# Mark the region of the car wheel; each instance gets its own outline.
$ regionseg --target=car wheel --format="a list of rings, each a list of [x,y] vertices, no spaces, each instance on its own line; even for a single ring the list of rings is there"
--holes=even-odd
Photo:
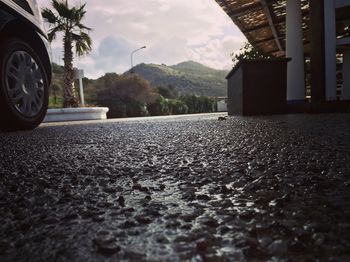
[[[32,129],[38,126],[42,121],[46,113],[48,105],[48,79],[46,71],[39,56],[32,47],[22,40],[15,38],[3,41],[0,45],[0,74],[1,78],[0,87],[0,129],[5,130],[19,130]]]

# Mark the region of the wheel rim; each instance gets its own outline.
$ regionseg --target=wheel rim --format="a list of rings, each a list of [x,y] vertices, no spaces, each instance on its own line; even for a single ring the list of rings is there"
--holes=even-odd
[[[13,52],[7,61],[5,69],[5,80],[7,92],[11,102],[17,111],[25,117],[35,117],[42,109],[44,102],[44,81],[42,72],[38,64],[30,54],[24,51]]]

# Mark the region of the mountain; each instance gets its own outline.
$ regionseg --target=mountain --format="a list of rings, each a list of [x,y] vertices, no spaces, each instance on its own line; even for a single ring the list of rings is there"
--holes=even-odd
[[[192,94],[210,96],[227,96],[227,83],[225,78],[229,71],[213,69],[196,62],[188,61],[171,66],[152,64],[140,64],[133,68],[133,72],[141,76],[156,86],[173,86],[178,90],[180,94]]]

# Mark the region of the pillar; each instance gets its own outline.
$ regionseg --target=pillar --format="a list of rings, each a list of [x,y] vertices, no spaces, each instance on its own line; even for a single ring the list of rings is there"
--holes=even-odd
[[[344,49],[343,54],[343,75],[343,87],[342,100],[350,100],[350,49]]]
[[[312,103],[321,103],[325,101],[325,58],[324,35],[324,8],[323,1],[317,0],[310,0],[310,28],[311,48],[310,52],[311,58],[311,99]]]
[[[335,0],[324,0],[324,32],[325,54],[325,97],[327,101],[336,100],[336,29]]]
[[[287,101],[291,102],[296,101],[300,101],[305,99],[305,87],[304,64],[304,51],[303,44],[302,21],[301,0],[287,0],[286,15],[286,56],[293,59],[288,63],[287,76]]]

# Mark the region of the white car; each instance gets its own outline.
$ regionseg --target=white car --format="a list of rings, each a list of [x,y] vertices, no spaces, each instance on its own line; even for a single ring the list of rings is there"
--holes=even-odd
[[[0,130],[19,130],[32,129],[38,126],[42,121],[45,116],[48,105],[48,95],[51,78],[51,67],[50,50],[46,34],[44,29],[40,10],[35,0],[0,0],[0,104]]]

